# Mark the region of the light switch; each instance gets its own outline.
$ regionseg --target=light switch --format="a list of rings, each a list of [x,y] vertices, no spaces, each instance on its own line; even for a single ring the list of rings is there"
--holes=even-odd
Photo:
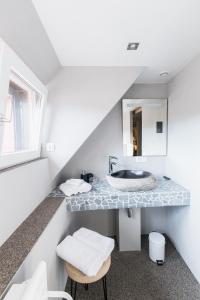
[[[161,121],[157,121],[156,124],[156,132],[159,133],[163,133],[163,122]]]
[[[49,152],[54,152],[56,148],[55,144],[50,142],[46,144],[46,151]]]

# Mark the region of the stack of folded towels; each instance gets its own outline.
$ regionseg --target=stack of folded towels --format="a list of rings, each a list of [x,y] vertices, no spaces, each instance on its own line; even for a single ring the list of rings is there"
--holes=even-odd
[[[69,196],[80,193],[89,192],[91,190],[92,186],[88,183],[81,179],[70,179],[60,185],[59,188],[66,196]]]
[[[91,230],[85,228],[81,228],[72,235],[74,236],[68,235],[57,247],[57,255],[75,267],[88,276],[96,276],[96,275],[102,266],[103,263],[107,260],[114,248],[114,239],[110,238],[104,236]]]

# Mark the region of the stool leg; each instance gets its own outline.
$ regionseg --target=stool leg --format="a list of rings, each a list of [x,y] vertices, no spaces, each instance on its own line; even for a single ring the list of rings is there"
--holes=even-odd
[[[107,277],[105,275],[104,280],[105,288],[106,296],[106,300],[107,300]]]
[[[67,282],[66,280],[65,291],[66,293],[67,291]]]
[[[88,290],[88,284],[84,284],[85,290]]]
[[[106,300],[107,300],[107,282],[106,277],[105,275],[102,279],[103,286],[104,298]]]
[[[66,280],[65,291],[66,293],[67,291],[67,282]],[[64,298],[62,299],[64,300]]]
[[[73,289],[73,281],[74,280],[70,279],[71,284],[70,289],[70,293],[72,297]]]
[[[75,287],[73,300],[77,299],[76,298],[77,286],[77,282],[75,282]]]

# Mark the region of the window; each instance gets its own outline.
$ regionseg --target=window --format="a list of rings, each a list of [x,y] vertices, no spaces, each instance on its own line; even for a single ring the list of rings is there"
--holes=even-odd
[[[3,132],[3,138],[1,150],[1,155],[5,155],[11,153],[30,150],[36,150],[35,148],[38,142],[38,125],[40,121],[41,102],[42,98],[40,94],[22,80],[16,74],[12,73],[12,76],[10,80],[9,85],[8,96],[6,97],[5,110],[5,116]]]
[[[0,168],[3,168],[29,160],[36,158],[40,156],[41,140],[41,131],[43,111],[46,94],[46,90],[41,83],[38,86],[38,81],[29,69],[21,61],[19,65],[19,59],[15,54],[15,58],[18,63],[18,67],[22,72],[15,71],[13,67],[9,67],[9,71],[5,73],[5,78],[2,70],[2,76],[0,77],[3,81],[4,87],[7,86],[6,94],[4,96],[0,93],[0,107],[3,112],[0,112]],[[3,55],[1,59],[6,59],[6,55]],[[10,63],[13,64],[12,58]],[[23,68],[20,68],[21,64]]]

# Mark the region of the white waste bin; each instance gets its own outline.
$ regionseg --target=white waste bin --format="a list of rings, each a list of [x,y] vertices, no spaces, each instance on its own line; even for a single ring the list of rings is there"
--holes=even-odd
[[[161,265],[164,263],[165,259],[165,238],[161,233],[155,232],[151,232],[149,235],[149,256],[151,260],[159,265]]]

